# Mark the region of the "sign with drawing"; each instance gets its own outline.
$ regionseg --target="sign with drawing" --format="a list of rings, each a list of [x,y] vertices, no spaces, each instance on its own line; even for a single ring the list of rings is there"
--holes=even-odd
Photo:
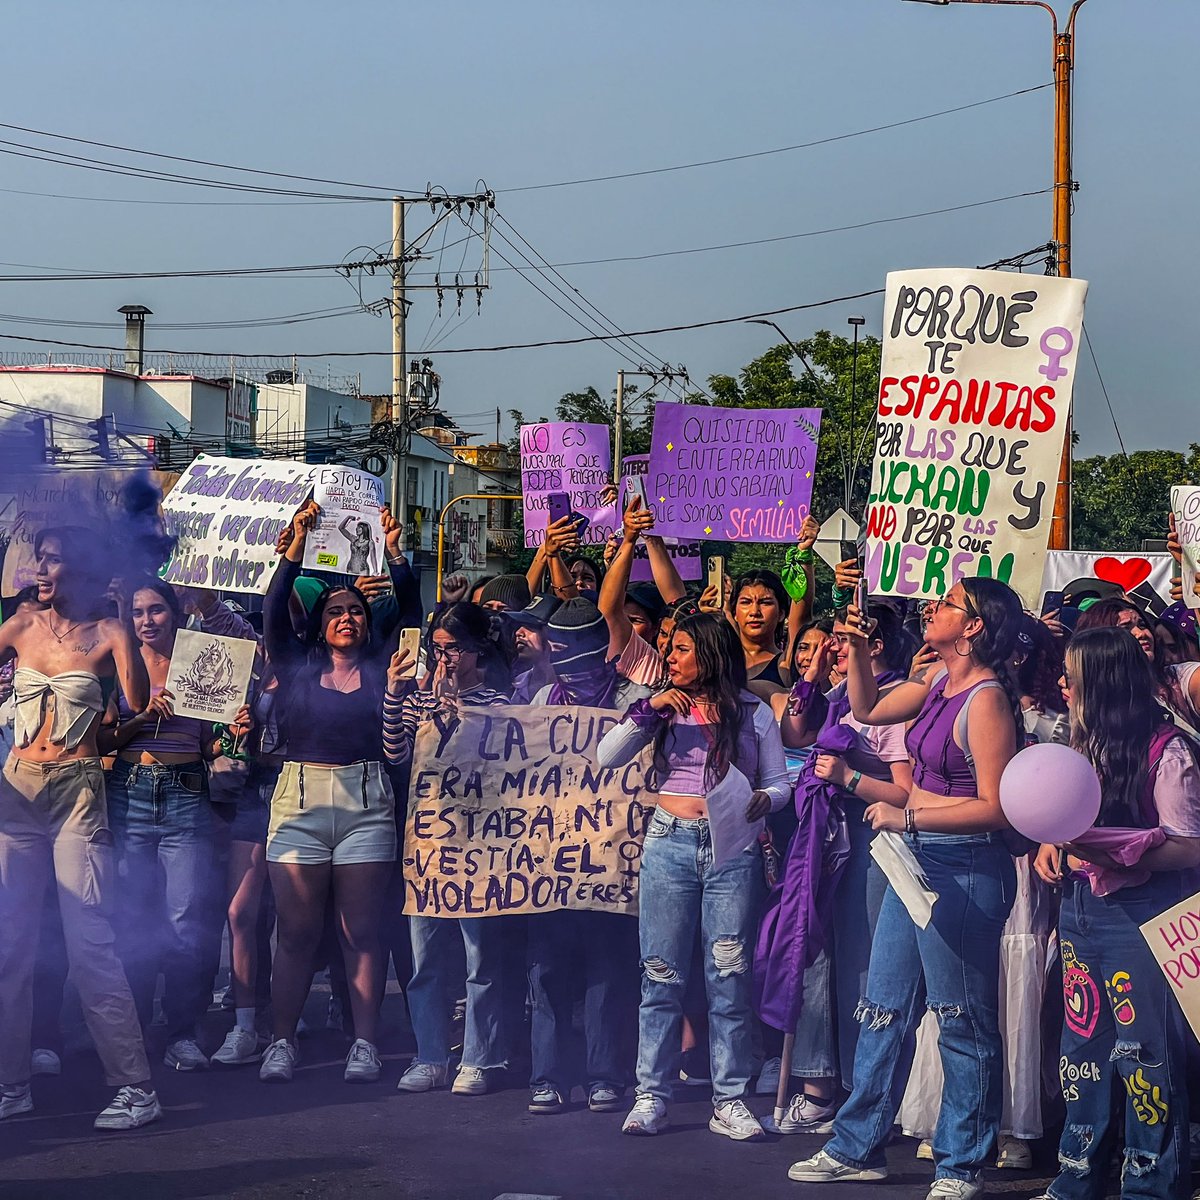
[[[172,693],[175,714],[221,724],[231,724],[245,701],[254,662],[256,643],[250,640],[224,637],[193,630],[182,629],[177,632],[165,689]]]
[[[316,468],[313,480],[315,501],[321,508],[321,519],[306,541],[304,565],[307,569],[356,576],[378,576],[384,574],[384,536],[379,512],[384,503],[383,484],[380,478],[357,468],[338,465]]]

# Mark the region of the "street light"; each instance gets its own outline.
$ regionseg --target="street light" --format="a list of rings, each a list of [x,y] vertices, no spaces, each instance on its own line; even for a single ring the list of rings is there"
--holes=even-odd
[[[853,327],[852,378],[849,431],[849,446],[853,452],[855,445],[855,421],[857,401],[857,367],[859,336],[859,328],[866,324],[863,316],[850,316],[847,323]],[[857,472],[859,456],[856,452],[854,459],[847,472],[845,491],[845,508],[848,513],[853,511],[851,507],[853,482]]]
[[[1054,83],[1055,87],[1053,221],[1053,238],[1057,275],[1064,277],[1071,275],[1071,199],[1076,186],[1072,177],[1071,119],[1074,27],[1078,11],[1087,0],[1074,0],[1064,30],[1060,32],[1057,13],[1046,0],[906,0],[945,7],[951,3],[1001,4],[1040,8],[1049,13],[1052,24]],[[1070,542],[1070,516],[1072,421],[1068,411],[1064,446],[1055,498],[1049,545],[1053,549],[1068,549]]]

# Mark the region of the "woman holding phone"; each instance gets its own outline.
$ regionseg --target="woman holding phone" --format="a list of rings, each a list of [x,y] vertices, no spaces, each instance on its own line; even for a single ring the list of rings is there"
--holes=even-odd
[[[945,1088],[934,1141],[935,1177],[928,1200],[972,1200],[981,1193],[980,1172],[995,1160],[1002,1094],[1002,1050],[998,1019],[999,941],[1015,895],[1015,869],[1001,833],[1008,827],[999,803],[999,777],[1018,748],[1017,697],[1007,674],[1022,616],[1021,600],[1005,584],[986,578],[964,578],[928,608],[924,639],[944,666],[884,691],[876,678],[860,613],[851,608],[846,629],[859,632],[849,647],[847,685],[853,716],[868,726],[911,722],[906,736],[914,783],[907,804],[873,803],[865,813],[872,827],[901,835],[939,897],[926,928],[919,928],[892,887],[886,891],[873,939],[866,991],[856,1011],[860,1024],[851,1095],[836,1116],[832,1140],[813,1157],[791,1166],[789,1178],[814,1183],[887,1178],[884,1153],[896,1114],[902,1048],[926,1006],[938,1017]]]

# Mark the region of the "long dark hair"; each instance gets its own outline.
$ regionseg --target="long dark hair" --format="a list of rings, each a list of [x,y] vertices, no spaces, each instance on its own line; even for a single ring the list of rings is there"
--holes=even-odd
[[[1023,726],[1020,699],[1009,665],[1013,656],[1024,613],[1020,599],[1012,588],[1002,582],[983,576],[963,577],[961,582],[967,599],[974,611],[971,615],[979,617],[984,628],[971,642],[971,652],[976,661],[993,672],[1008,697],[1017,729],[1019,746]]]
[[[717,719],[705,727],[711,735],[705,769],[704,783],[707,789],[715,786],[738,757],[739,743],[757,702],[746,692],[747,680],[744,652],[736,630],[722,615],[701,613],[679,619],[672,633],[672,640],[682,634],[692,640],[698,671],[694,691],[714,704]],[[668,772],[666,745],[672,722],[661,722],[655,737],[650,785],[655,789]]]
[[[1071,746],[1090,759],[1102,782],[1102,799],[1098,825],[1140,826],[1142,822],[1140,802],[1148,768],[1149,748],[1155,730],[1167,720],[1158,700],[1158,687],[1149,660],[1137,642],[1120,627],[1105,625],[1075,633],[1066,650],[1066,666],[1070,688]]]
[[[1014,674],[1020,693],[1030,697],[1041,712],[1061,714],[1065,708],[1058,682],[1063,672],[1063,649],[1060,640],[1053,635],[1043,622],[1025,613],[1022,621],[1015,653],[1023,656]]]
[[[345,591],[352,594],[360,601],[365,613],[365,638],[358,650],[359,655],[365,655],[369,652],[373,631],[372,609],[369,600],[357,587],[349,583],[330,582],[325,584],[308,611],[303,641],[309,652],[309,657],[320,661],[323,667],[329,662],[329,652],[324,640],[324,608],[331,595]]]
[[[502,647],[500,618],[479,606],[468,601],[462,601],[451,605],[439,612],[431,622],[426,643],[431,652],[433,632],[443,630],[452,636],[458,645],[475,655],[487,686],[498,691],[510,692],[512,686],[511,667]]]
[[[153,591],[163,600],[171,614],[175,633],[186,625],[186,618],[174,588],[169,584],[160,579],[153,577],[148,577],[134,582],[130,591],[130,603],[138,591],[146,590]]]

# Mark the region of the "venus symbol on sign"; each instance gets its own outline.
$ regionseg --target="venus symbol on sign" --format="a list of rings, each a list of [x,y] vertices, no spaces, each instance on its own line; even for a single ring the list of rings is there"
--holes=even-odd
[[[1052,382],[1067,374],[1068,369],[1060,365],[1062,359],[1069,355],[1074,345],[1072,333],[1063,327],[1050,327],[1043,334],[1040,340],[1040,348],[1047,356],[1047,362],[1037,370]],[[1056,346],[1051,339],[1061,340],[1062,346]]]

